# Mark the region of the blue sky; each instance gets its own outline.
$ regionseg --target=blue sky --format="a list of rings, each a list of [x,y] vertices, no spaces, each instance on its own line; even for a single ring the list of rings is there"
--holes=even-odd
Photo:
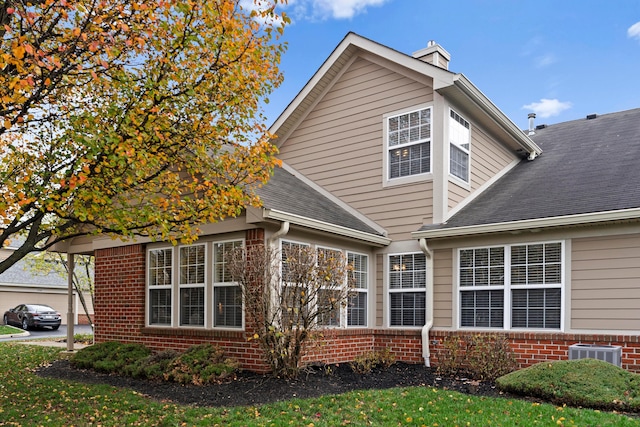
[[[537,112],[536,124],[549,124],[582,118],[591,113],[601,114],[640,107],[640,0],[539,0],[533,1],[499,0],[290,0],[283,9],[294,21],[284,30],[288,48],[280,65],[286,80],[270,97],[270,102],[265,109],[269,124],[273,123],[350,30],[356,33],[409,55],[427,46],[428,40],[435,40],[451,54],[450,70],[466,76],[521,128],[527,128],[529,112]]]

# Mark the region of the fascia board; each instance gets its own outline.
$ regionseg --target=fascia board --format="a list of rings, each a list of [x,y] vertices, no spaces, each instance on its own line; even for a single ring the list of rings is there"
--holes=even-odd
[[[506,132],[517,141],[520,146],[529,154],[534,153],[536,157],[542,153],[542,149],[520,129],[485,95],[469,80],[462,74],[456,74],[454,78],[454,82],[453,86],[462,92],[472,101]],[[433,88],[436,90],[444,88]]]
[[[263,218],[280,221],[287,221],[293,224],[304,227],[339,235],[363,241],[378,246],[386,246],[391,243],[391,239],[384,237],[324,222],[305,217],[272,209],[264,209]]]
[[[478,225],[431,230],[418,231],[411,234],[414,239],[427,238],[425,239],[460,237],[474,235],[504,232],[518,232],[530,230],[539,230],[554,227],[586,225],[615,221],[640,219],[640,208],[581,214],[517,221]]]

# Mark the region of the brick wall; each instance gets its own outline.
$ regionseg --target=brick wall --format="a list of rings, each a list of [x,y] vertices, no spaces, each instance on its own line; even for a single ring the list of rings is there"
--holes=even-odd
[[[95,261],[95,342],[113,341],[142,343],[155,350],[168,349],[183,350],[193,345],[204,343],[212,343],[222,346],[229,356],[237,359],[243,368],[263,373],[268,370],[257,342],[251,339],[253,333],[249,325],[245,331],[226,331],[197,329],[145,327],[145,246],[140,244],[123,247],[97,250]],[[376,350],[389,348],[398,361],[423,364],[421,330],[355,329],[331,329],[323,332],[320,339],[311,343],[304,361],[308,363],[344,363],[352,360],[357,355]],[[543,361],[568,359],[568,346],[576,343],[623,346],[622,367],[632,372],[640,372],[640,337],[636,336],[527,333],[506,333],[521,368]],[[442,348],[442,340],[449,335],[463,335],[469,332],[431,330],[429,336],[430,342],[431,364],[437,367],[437,354]],[[264,239],[264,230],[248,230],[246,240],[248,245],[262,243]]]
[[[500,334],[507,338],[516,356],[519,368],[524,368],[543,361],[568,360],[569,346],[578,343],[600,345],[622,346],[622,368],[632,372],[640,373],[640,337],[635,335],[604,335],[582,334],[542,333],[510,332]],[[471,334],[470,332],[456,331],[441,331],[433,330],[429,332],[431,359],[432,365],[437,366],[437,353],[442,350],[442,342],[446,337],[456,335],[462,336]]]

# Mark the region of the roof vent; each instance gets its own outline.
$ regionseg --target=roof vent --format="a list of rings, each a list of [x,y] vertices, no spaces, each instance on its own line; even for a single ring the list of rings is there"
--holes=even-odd
[[[529,124],[528,135],[531,136],[535,134],[535,132],[534,119],[536,118],[536,114],[534,113],[530,113],[528,114]]]
[[[590,114],[586,116],[586,119],[589,120],[595,119],[597,116],[597,114],[593,113],[595,114]]]
[[[534,128],[537,130],[545,129],[548,126],[545,124],[541,124],[539,125],[538,125]]]

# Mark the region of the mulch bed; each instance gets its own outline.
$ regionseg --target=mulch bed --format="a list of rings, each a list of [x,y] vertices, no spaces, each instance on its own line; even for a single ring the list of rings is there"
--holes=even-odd
[[[92,370],[76,369],[71,366],[68,360],[57,360],[50,365],[38,369],[38,376],[95,384],[107,384],[130,389],[154,399],[188,405],[213,407],[254,406],[297,398],[310,398],[325,395],[333,395],[361,389],[384,389],[396,387],[419,386],[427,386],[458,391],[464,393],[493,397],[511,397],[499,391],[492,382],[480,382],[459,378],[442,377],[437,375],[434,369],[420,365],[397,363],[386,369],[377,369],[368,374],[356,374],[347,364],[308,368],[298,378],[293,380],[241,371],[235,379],[225,383],[200,386],[136,379],[96,372]]]

